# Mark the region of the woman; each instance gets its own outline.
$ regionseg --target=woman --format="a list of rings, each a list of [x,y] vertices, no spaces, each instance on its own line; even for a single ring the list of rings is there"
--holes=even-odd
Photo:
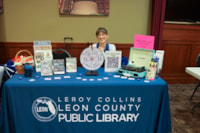
[[[116,48],[114,44],[109,44],[107,41],[107,40],[109,37],[108,33],[106,29],[102,27],[101,27],[97,29],[96,32],[96,36],[98,40],[98,43],[92,45],[92,46],[97,48],[103,52],[104,53],[106,51],[116,51]]]

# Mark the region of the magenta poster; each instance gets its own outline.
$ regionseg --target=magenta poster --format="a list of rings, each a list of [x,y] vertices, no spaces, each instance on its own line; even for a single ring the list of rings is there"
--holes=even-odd
[[[154,44],[155,36],[147,35],[134,35],[134,45],[133,43],[134,48],[138,48],[147,49],[153,50],[154,48]]]

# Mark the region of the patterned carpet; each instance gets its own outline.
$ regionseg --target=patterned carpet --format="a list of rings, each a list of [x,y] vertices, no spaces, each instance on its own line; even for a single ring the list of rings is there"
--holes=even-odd
[[[200,133],[200,107],[195,108],[195,109],[192,114],[192,110],[193,106],[200,102],[200,87],[199,89],[195,94],[192,100],[190,102],[189,99],[195,87],[195,85],[193,84],[176,84],[174,85],[170,84],[168,85],[169,89],[170,105],[171,113],[172,129],[172,133]]]

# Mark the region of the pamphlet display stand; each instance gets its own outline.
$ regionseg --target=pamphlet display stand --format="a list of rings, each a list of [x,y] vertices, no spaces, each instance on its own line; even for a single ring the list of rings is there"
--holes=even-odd
[[[51,43],[50,41],[34,41],[34,46],[33,44],[34,52],[35,66],[36,72],[40,72],[41,70],[41,62],[45,60],[53,60],[52,52],[52,48]]]

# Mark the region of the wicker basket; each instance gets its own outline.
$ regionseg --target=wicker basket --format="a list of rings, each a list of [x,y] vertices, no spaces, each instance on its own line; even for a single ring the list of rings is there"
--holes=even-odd
[[[16,64],[15,66],[17,74],[24,74],[24,64],[26,63],[30,63],[28,62],[24,62],[20,64]],[[21,53],[28,53],[28,54],[33,60],[33,56],[30,51],[26,50],[21,50],[17,52],[15,56],[15,61],[17,61],[17,57],[20,56]],[[32,67],[34,65],[32,61],[31,63]]]

